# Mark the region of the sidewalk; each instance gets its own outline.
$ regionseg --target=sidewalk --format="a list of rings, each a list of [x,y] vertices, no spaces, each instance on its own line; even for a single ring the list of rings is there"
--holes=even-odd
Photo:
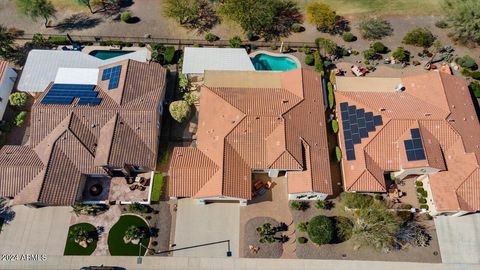
[[[0,265],[0,269],[77,269],[84,266],[101,265],[123,267],[130,270],[130,269],[189,270],[215,269],[224,270],[241,270],[245,269],[252,270],[281,270],[286,269],[305,270],[309,269],[322,270],[404,270],[473,270],[480,270],[480,265],[454,264],[434,264],[387,262],[355,261],[319,260],[300,260],[278,259],[246,259],[224,258],[197,258],[175,257],[144,257],[141,265],[137,264],[137,257],[104,257],[100,256],[92,257],[79,256],[73,257],[49,256],[45,262],[30,262],[26,261],[8,262],[1,261]]]

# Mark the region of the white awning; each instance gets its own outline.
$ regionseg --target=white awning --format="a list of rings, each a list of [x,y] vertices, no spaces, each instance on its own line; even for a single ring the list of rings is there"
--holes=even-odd
[[[204,74],[205,70],[222,71],[226,70],[233,71],[256,71],[245,49],[241,48],[206,48],[188,47],[184,49],[184,57],[182,71],[183,74]]]
[[[97,85],[99,70],[98,68],[59,68],[55,78],[54,83],[73,84],[84,84]]]

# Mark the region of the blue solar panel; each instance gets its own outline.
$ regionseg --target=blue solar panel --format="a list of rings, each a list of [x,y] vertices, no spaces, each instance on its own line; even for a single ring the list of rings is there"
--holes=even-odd
[[[406,140],[404,140],[405,149],[408,161],[425,160],[426,158],[425,153],[423,148],[423,144],[421,139],[420,132],[418,128],[414,129],[411,129],[411,133],[412,139]]]
[[[90,98],[92,97],[85,97],[80,99],[78,103],[80,105],[99,105],[101,103],[101,99],[96,97]]]
[[[382,116],[380,115],[376,115],[374,116],[373,112],[365,112],[365,108],[358,108],[354,105],[350,106],[347,102],[340,103],[340,108],[342,120],[343,136],[344,134],[345,146],[347,153],[347,160],[355,160],[355,155],[353,151],[355,144],[360,144],[362,138],[368,138],[368,133],[374,131],[375,131],[375,126],[383,125]],[[348,151],[352,152],[348,155]]]
[[[411,138],[413,139],[420,138],[420,132],[418,128],[414,128],[416,129],[411,129]]]
[[[102,74],[102,80],[109,80],[108,88],[109,90],[112,89],[118,88],[121,71],[121,67],[122,68],[120,65],[105,69],[104,70]]]
[[[355,160],[355,152],[352,150],[347,150],[346,152],[346,156],[347,160]]]
[[[96,86],[89,84],[54,84],[48,91],[40,103],[45,104],[59,104],[64,105],[73,103],[74,98],[81,98],[78,104],[82,105],[85,104],[83,100],[85,99],[89,100],[90,98],[93,102],[92,104],[98,105],[102,99],[97,98],[98,92],[95,91]]]

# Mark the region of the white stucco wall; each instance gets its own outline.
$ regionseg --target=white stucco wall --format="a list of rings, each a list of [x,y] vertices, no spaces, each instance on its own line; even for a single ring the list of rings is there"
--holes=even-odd
[[[0,119],[2,119],[6,109],[8,102],[8,98],[14,86],[17,76],[16,72],[10,67],[8,67],[4,73],[3,77],[0,80],[0,99],[1,97],[0,104]]]
[[[418,167],[420,168],[403,169],[399,171],[394,173],[394,176],[399,179],[402,179],[408,176],[409,175],[423,175],[428,174],[435,173],[439,171],[440,170],[435,168],[429,167]]]

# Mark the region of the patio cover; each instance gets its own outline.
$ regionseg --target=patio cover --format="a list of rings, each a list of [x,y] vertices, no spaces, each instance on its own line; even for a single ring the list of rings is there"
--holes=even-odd
[[[222,71],[226,70],[233,71],[255,71],[254,67],[245,49],[241,48],[205,48],[187,47],[184,51],[184,57],[182,73],[185,74],[204,74],[205,70]]]

